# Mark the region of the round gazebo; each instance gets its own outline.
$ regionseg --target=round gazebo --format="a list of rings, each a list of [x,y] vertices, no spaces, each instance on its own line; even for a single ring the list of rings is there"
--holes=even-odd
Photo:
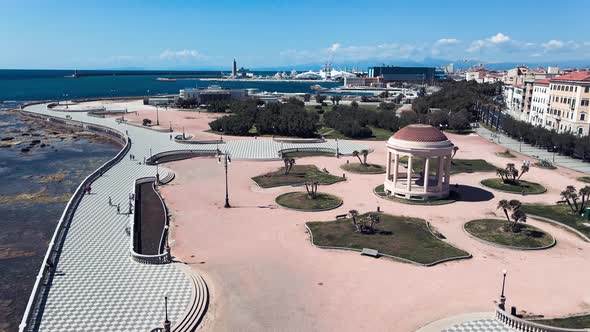
[[[388,194],[396,197],[413,200],[427,200],[444,198],[449,195],[449,188],[451,161],[454,145],[440,130],[432,126],[416,124],[404,127],[395,133],[387,142],[387,168],[384,189]]]

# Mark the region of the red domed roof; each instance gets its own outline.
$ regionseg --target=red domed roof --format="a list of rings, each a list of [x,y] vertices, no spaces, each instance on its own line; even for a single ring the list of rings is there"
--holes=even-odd
[[[438,142],[447,141],[448,139],[443,132],[436,128],[430,125],[417,124],[413,125],[409,125],[403,128],[398,131],[392,136],[394,139],[406,141],[417,142]]]

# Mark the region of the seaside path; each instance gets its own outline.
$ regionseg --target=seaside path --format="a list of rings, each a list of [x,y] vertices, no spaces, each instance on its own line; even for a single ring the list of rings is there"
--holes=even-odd
[[[128,223],[128,215],[117,213],[116,207],[108,205],[109,196],[115,206],[120,203],[121,213],[126,211],[129,195],[136,179],[156,175],[156,167],[142,164],[143,159],[162,152],[188,150],[214,151],[219,148],[223,153],[229,153],[234,159],[277,160],[280,149],[316,147],[336,150],[337,145],[341,154],[351,154],[353,150],[369,149],[363,145],[345,141],[316,143],[281,143],[268,139],[230,141],[222,144],[182,144],[169,139],[170,133],[162,133],[135,126],[117,123],[114,118],[101,118],[89,116],[84,112],[60,112],[47,109],[47,104],[38,104],[25,107],[26,111],[65,119],[68,114],[72,120],[109,127],[127,134],[133,143],[126,156],[92,184],[92,194],[84,196],[73,215],[72,221],[63,245],[53,281],[45,302],[39,312],[33,312],[40,320],[38,329],[42,331],[88,331],[101,330],[124,331],[146,331],[161,326],[164,316],[164,295],[168,294],[168,314],[173,326],[181,320],[185,312],[194,300],[192,296],[193,287],[190,280],[177,263],[157,265],[141,264],[132,260],[129,254],[130,239],[125,230]],[[135,160],[129,159],[129,154],[135,155]],[[160,173],[168,171],[160,167]]]

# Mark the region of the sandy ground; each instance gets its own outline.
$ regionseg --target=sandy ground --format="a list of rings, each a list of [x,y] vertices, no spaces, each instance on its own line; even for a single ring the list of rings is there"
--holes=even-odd
[[[359,331],[412,331],[432,321],[469,312],[492,311],[500,290],[502,269],[508,269],[506,292],[509,304],[533,313],[557,316],[590,310],[590,289],[584,287],[590,268],[590,245],[568,232],[548,224],[529,220],[530,224],[549,232],[557,239],[557,246],[548,250],[527,252],[501,249],[483,244],[467,236],[461,226],[469,220],[495,215],[502,218],[496,209],[498,199],[519,199],[524,202],[554,203],[566,184],[582,185],[574,180],[579,173],[560,168],[552,171],[533,167],[522,179],[543,183],[549,190],[546,194],[526,197],[492,191],[494,197],[486,201],[457,203],[440,206],[413,206],[383,200],[372,195],[372,189],[383,181],[384,175],[347,175],[348,181],[321,187],[321,191],[337,194],[345,200],[343,206],[335,210],[316,213],[303,213],[277,208],[273,200],[279,193],[295,190],[287,187],[264,190],[257,187],[250,178],[281,166],[282,162],[237,161],[231,164],[229,174],[231,209],[224,209],[223,167],[213,159],[198,158],[166,164],[177,173],[175,181],[161,189],[173,217],[172,252],[177,259],[187,263],[204,276],[211,291],[210,307],[201,330],[210,331]],[[317,249],[310,244],[304,225],[306,221],[329,220],[354,208],[362,212],[375,210],[378,205],[386,213],[424,218],[429,221],[454,245],[471,253],[474,258],[430,267],[421,267],[385,259],[372,259],[353,252]],[[456,158],[469,159],[481,158],[500,167],[509,162],[520,164],[523,159],[504,159],[494,154],[504,149],[480,137],[448,135],[460,148]],[[181,123],[194,132],[204,129],[210,115],[170,111],[160,112],[160,120]],[[339,167],[346,159],[315,157],[298,160],[298,164],[314,164],[335,174],[344,173]],[[450,182],[477,187],[482,179],[496,176],[492,172],[453,175]],[[363,142],[371,145],[377,151],[369,156],[369,162],[385,163],[385,142]],[[136,105],[142,119],[144,105]]]

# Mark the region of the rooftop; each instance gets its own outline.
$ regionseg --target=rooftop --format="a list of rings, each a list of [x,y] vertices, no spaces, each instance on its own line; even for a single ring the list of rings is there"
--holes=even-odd
[[[563,75],[558,76],[551,79],[551,81],[586,81],[590,82],[590,71],[578,71],[580,72],[575,72]]]
[[[443,132],[436,128],[430,125],[416,124],[414,125],[409,125],[401,129],[394,134],[392,138],[399,140],[415,142],[440,142],[447,141],[448,139]]]

